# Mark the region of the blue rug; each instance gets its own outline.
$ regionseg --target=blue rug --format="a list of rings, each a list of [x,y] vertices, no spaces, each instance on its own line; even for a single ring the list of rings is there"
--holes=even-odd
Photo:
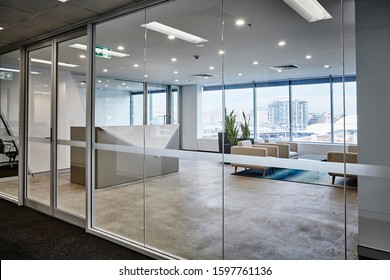
[[[233,175],[257,178],[286,181],[313,184],[342,187],[344,178],[340,177],[336,177],[335,185],[331,184],[331,177],[327,172],[317,171],[300,170],[296,169],[278,168],[268,168],[264,177],[262,170],[248,169],[231,174]],[[348,187],[356,187],[357,183],[356,179],[347,178],[346,183]]]

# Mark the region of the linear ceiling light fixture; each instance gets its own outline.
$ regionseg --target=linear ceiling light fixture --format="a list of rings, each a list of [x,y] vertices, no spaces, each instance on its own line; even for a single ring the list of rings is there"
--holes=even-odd
[[[44,64],[51,65],[52,63],[51,61],[39,59],[31,58],[31,61],[34,62]],[[73,68],[79,67],[79,65],[72,64],[68,63],[58,62],[58,65],[61,66]]]
[[[129,54],[118,52],[110,50],[104,50],[105,54],[111,55],[112,56],[119,57],[121,58],[130,56]],[[87,50],[87,46],[82,44],[77,43],[75,44],[69,45],[69,47],[82,50]],[[102,50],[97,48],[96,47],[96,51],[97,53],[102,52]]]
[[[173,36],[178,39],[179,39],[195,44],[204,43],[202,42],[207,42],[208,40],[202,38],[194,35],[174,28],[160,23],[155,21],[145,24],[143,24],[140,26],[169,36]]]
[[[304,18],[309,22],[313,22],[321,20],[324,20],[332,18],[332,17],[317,0],[282,0],[287,4]]]

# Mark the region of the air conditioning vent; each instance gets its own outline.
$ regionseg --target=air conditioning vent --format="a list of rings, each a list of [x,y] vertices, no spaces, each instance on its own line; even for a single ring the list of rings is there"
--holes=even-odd
[[[268,68],[275,70],[276,71],[280,71],[291,70],[300,68],[299,66],[292,64],[288,65],[286,65],[272,66]]]
[[[207,73],[202,73],[198,74],[194,74],[190,76],[199,77],[203,77],[201,78],[210,77],[216,77],[216,75]]]

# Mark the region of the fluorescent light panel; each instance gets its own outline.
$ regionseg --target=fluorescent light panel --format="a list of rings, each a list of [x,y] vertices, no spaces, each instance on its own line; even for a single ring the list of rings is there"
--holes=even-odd
[[[129,54],[123,53],[118,52],[110,50],[105,50],[105,54],[106,53],[112,56],[124,58],[123,57],[131,56]],[[69,45],[69,47],[82,50],[87,50],[87,46],[82,44],[76,43],[77,44]],[[97,49],[96,47],[96,52],[101,52],[101,49]]]
[[[287,4],[304,18],[309,22],[313,22],[321,20],[324,20],[332,18],[332,17],[317,0],[282,0]]]
[[[204,43],[202,42],[207,42],[208,40],[202,38],[186,32],[176,29],[158,22],[154,21],[146,24],[143,24],[140,26],[169,36],[170,35],[174,36],[176,38],[195,44]]]
[[[0,71],[16,72],[18,73],[21,72],[17,69],[5,68],[1,68],[0,66]]]
[[[51,65],[52,63],[51,61],[38,59],[32,58],[31,57],[31,61],[34,62],[44,64]],[[68,63],[58,62],[58,65],[61,66],[73,68],[79,67],[79,65],[72,64]]]

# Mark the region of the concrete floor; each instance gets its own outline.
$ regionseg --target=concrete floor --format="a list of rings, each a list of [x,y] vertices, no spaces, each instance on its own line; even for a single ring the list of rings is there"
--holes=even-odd
[[[235,176],[230,175],[233,171],[230,166],[206,161],[180,160],[180,172],[149,179],[139,182],[95,190],[95,226],[151,248],[155,248],[186,259],[222,259],[224,250],[224,259],[344,259],[344,188]],[[84,216],[85,202],[85,187],[69,183],[69,173],[61,173],[59,177],[59,208]],[[347,189],[347,259],[355,259],[357,255],[357,189]],[[37,176],[30,180],[31,191],[29,195],[35,199],[45,201],[48,197],[48,189],[43,187],[47,176]],[[0,185],[0,191],[9,192],[13,183],[2,181]],[[224,181],[225,189],[221,188]]]

